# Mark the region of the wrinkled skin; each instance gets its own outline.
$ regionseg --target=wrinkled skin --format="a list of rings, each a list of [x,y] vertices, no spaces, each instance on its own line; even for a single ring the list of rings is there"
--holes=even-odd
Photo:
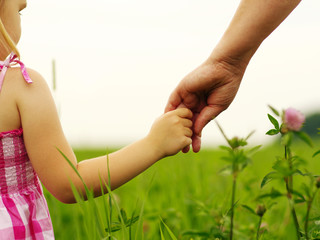
[[[193,120],[194,124],[193,128],[194,134],[192,138],[192,147],[194,152],[199,152],[201,145],[201,133],[203,129],[208,123],[222,112],[227,109],[235,97],[240,85],[247,64],[237,63],[235,61],[215,60],[208,60],[183,78],[169,98],[165,111],[170,111],[180,107],[186,107],[193,111]],[[185,148],[182,152],[188,152],[189,148]]]

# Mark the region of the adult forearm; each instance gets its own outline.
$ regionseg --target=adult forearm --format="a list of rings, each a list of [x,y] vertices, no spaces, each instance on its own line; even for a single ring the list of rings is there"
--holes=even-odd
[[[228,58],[227,60],[241,61],[247,65],[251,58],[265,38],[269,36],[294,9],[300,2],[302,0],[242,0],[229,26],[211,56],[220,56]]]

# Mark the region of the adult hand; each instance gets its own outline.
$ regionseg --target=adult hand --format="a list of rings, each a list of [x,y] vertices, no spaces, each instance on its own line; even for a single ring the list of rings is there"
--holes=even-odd
[[[170,96],[165,111],[169,111],[181,107],[186,107],[193,111],[193,118],[194,118],[192,146],[194,152],[199,152],[201,144],[201,132],[208,122],[217,116],[229,106],[233,100],[237,92],[246,67],[252,57],[262,42],[291,12],[299,3],[301,0],[284,1],[274,0],[265,1],[263,0],[241,0],[238,8],[229,26],[218,44],[208,60],[184,78]],[[185,148],[183,152],[187,152],[190,148]]]
[[[210,121],[216,117],[223,111],[228,108],[237,93],[239,86],[247,65],[236,61],[228,61],[220,59],[209,59],[186,76],[180,82],[169,98],[165,111],[166,112],[173,110],[180,107],[186,107],[193,111],[193,128],[192,147],[194,152],[199,152],[201,145],[201,134],[202,130]],[[182,151],[184,152],[188,152],[189,146]]]

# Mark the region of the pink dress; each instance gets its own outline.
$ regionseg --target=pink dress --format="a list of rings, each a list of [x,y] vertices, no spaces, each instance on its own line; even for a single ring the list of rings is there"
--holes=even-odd
[[[41,185],[29,159],[24,143],[22,129],[18,129],[12,131],[0,133],[0,240],[23,239],[54,239],[53,229],[46,201],[44,197]],[[1,62],[0,65],[1,70],[0,79],[0,90],[3,80],[1,78],[4,74],[4,67],[10,67]],[[23,64],[19,61],[23,75],[27,74]],[[7,65],[13,61],[12,60],[7,62]]]

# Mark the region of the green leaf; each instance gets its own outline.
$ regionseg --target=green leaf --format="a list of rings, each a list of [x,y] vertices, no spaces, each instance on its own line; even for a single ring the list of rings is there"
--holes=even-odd
[[[271,110],[276,116],[280,116],[279,112],[273,107],[270,105],[267,106],[271,109]]]
[[[121,217],[123,217],[122,218],[125,224],[127,221],[127,216],[126,212],[122,207],[120,210],[120,213],[118,216],[118,219],[120,223],[121,221]],[[120,218],[120,214],[121,214],[121,216]]]
[[[306,202],[306,200],[305,199],[297,198],[299,199],[294,199],[294,203],[297,204]]]
[[[270,209],[274,206],[278,204],[278,202],[269,202],[267,206],[267,209]]]
[[[140,217],[138,216],[134,216],[136,217],[129,218],[127,221],[127,227],[131,226],[132,225],[139,220]]]
[[[303,195],[299,192],[295,190],[294,191],[293,189],[292,194],[298,197],[299,199],[303,200],[304,203],[305,201],[305,199]]]
[[[269,114],[268,113],[268,117],[271,123],[272,123],[276,130],[280,130],[279,123],[274,117]]]
[[[275,171],[271,171],[273,172],[270,172],[266,175],[265,176],[262,181],[260,185],[261,189],[262,188],[268,183],[275,179],[279,178],[279,174]]]
[[[311,147],[313,147],[313,143],[310,137],[307,133],[303,132],[299,131],[301,132],[295,132],[295,135],[298,137],[308,145]]]
[[[320,150],[319,150],[315,152],[312,157],[314,157],[318,155],[319,153],[320,155]]]
[[[246,140],[241,138],[242,139],[238,139],[238,145],[242,147],[247,145],[248,144]]]
[[[241,171],[248,166],[249,162],[250,162],[248,158],[248,161],[244,162],[239,164],[239,171]]]
[[[273,129],[269,130],[267,133],[266,131],[266,135],[275,135],[279,133],[280,131],[276,129]]]
[[[234,211],[234,209],[237,205],[239,201],[239,198],[238,200],[234,202],[233,206],[232,206],[227,210],[226,215],[228,215],[228,217],[231,213],[233,209]]]
[[[303,173],[298,169],[296,169],[295,172],[296,173],[302,176],[305,176],[309,174],[305,174]]]
[[[251,213],[255,215],[257,215],[255,211],[250,207],[246,205],[242,204],[241,206],[246,209]]]
[[[111,227],[111,232],[115,232],[120,230],[123,229],[124,226],[123,225],[120,220],[120,222],[112,222]],[[135,216],[135,217],[127,219],[125,220],[127,220],[125,224],[125,227],[129,227],[134,224],[134,223],[138,221],[139,217],[140,216]],[[108,227],[104,229],[106,230],[104,231],[109,232],[109,228]]]
[[[282,175],[282,177],[292,176],[295,172],[295,171],[290,169],[288,165],[288,161],[283,161],[279,160],[281,161],[276,161],[274,165],[271,167],[275,170]]]
[[[231,148],[233,149],[237,148],[241,146],[246,146],[247,144],[247,143],[244,139],[240,139],[237,137],[235,137],[230,140],[228,142]]]
[[[247,155],[250,156],[253,154],[263,146],[261,145],[257,145],[259,146],[256,146],[252,148],[247,151]]]
[[[233,171],[232,165],[227,165],[227,166],[222,168],[218,173],[224,176],[230,175],[234,172]]]
[[[310,198],[311,196],[311,190],[309,186],[304,183],[302,183],[301,187],[307,197]]]
[[[283,194],[280,192],[274,189],[272,189],[270,193],[263,194],[259,196],[258,195],[258,199],[260,199],[269,197],[273,199],[276,198],[281,197],[286,195],[284,194]]]
[[[219,148],[226,151],[230,153],[232,152],[232,149],[230,147],[222,145],[223,146],[219,146]]]
[[[312,221],[316,221],[320,220],[320,216],[316,216],[318,217],[315,217],[309,220]]]
[[[246,140],[248,140],[255,132],[256,131],[252,131],[252,133],[251,131],[245,139]]]
[[[111,228],[111,232],[116,232],[122,229],[122,227],[121,223],[112,223]]]
[[[302,158],[299,156],[294,156],[292,157],[291,158],[291,162],[293,163],[293,167],[295,168],[301,165],[307,165],[307,161]],[[303,175],[304,177],[304,174]]]
[[[231,157],[223,156],[225,157],[221,157],[221,160],[223,160],[230,163],[234,162],[234,159]]]
[[[250,160],[245,154],[243,150],[241,151],[236,152],[234,159],[234,162],[239,163],[248,163]]]

